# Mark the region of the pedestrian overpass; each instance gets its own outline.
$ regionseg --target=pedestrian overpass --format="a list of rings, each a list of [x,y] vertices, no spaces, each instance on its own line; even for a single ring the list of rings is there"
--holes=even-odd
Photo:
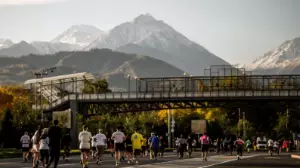
[[[25,82],[24,85],[35,93],[35,102],[32,106],[33,109],[40,110],[45,113],[50,112],[70,110],[71,114],[71,127],[76,129],[76,114],[80,113],[87,117],[107,113],[115,114],[119,113],[148,111],[166,109],[191,108],[211,108],[215,107],[234,108],[239,108],[253,106],[259,106],[271,103],[276,106],[285,107],[290,107],[294,106],[298,108],[300,104],[300,75],[249,75],[244,73],[240,74],[220,75],[198,76],[158,77],[160,78],[128,78],[130,84],[127,92],[114,92],[94,94],[85,94],[81,91],[85,81],[92,81],[96,79],[91,73],[83,72],[81,73],[71,74],[52,77],[39,79],[32,79]],[[72,129],[71,135],[76,137],[77,131]]]

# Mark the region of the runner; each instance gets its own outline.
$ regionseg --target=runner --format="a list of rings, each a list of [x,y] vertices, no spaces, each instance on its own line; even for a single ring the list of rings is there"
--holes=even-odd
[[[48,164],[49,158],[49,139],[47,134],[47,130],[46,128],[44,129],[43,130],[39,143],[40,145],[40,149],[39,147],[41,157],[40,161],[43,163],[43,167],[46,168],[44,167]]]
[[[96,148],[96,133],[92,138],[91,145],[92,143],[92,148],[91,153],[93,161],[95,158],[96,160],[96,151],[97,153]]]
[[[183,159],[184,155],[184,152],[186,148],[186,139],[182,136],[184,135],[180,135],[180,137],[178,141],[179,145],[180,157],[179,155],[178,159]]]
[[[48,132],[48,136],[50,141],[49,145],[50,149],[50,157],[51,157],[49,162],[46,168],[49,168],[53,161],[54,161],[54,168],[57,168],[58,162],[59,162],[60,154],[61,137],[62,133],[61,129],[58,125],[58,120],[54,120],[54,125],[49,128]]]
[[[132,155],[133,151],[131,138],[128,134],[125,138],[125,143],[126,151],[125,155],[127,156],[128,164],[133,164]]]
[[[97,161],[96,163],[101,165],[102,157],[106,148],[107,148],[107,138],[102,132],[104,131],[101,129],[99,129],[99,133],[95,136],[96,140],[96,149]]]
[[[247,152],[250,153],[250,148],[252,143],[250,139],[249,138],[246,142],[246,144]]]
[[[70,154],[70,146],[72,139],[70,135],[70,132],[69,129],[64,137],[63,136],[62,143],[64,151],[63,160],[68,161],[68,158]]]
[[[124,139],[125,141],[125,134],[121,131],[122,127],[120,125],[118,128],[117,126],[117,131],[113,133],[111,139],[114,140],[114,146],[115,156],[116,166],[119,166],[120,164],[120,156],[123,156],[123,154],[125,150]]]
[[[79,133],[79,140],[80,144],[79,148],[81,151],[81,161],[83,168],[88,168],[88,162],[89,156],[91,145],[92,136],[90,132],[88,132],[88,128],[85,124],[85,126],[83,126],[83,131]]]
[[[108,138],[107,142],[108,142],[109,149],[112,159],[114,156],[114,141],[110,138],[112,137]]]
[[[151,138],[150,136],[148,143],[149,141],[150,146],[149,144],[150,148],[150,160],[157,160],[157,156],[159,148],[159,138],[157,136],[156,137],[154,133],[151,133]]]
[[[140,133],[138,133],[137,129],[135,129],[135,133],[134,134],[133,133],[131,137],[133,152],[133,163],[134,161],[136,165],[137,164],[139,163],[139,158],[137,157],[140,157],[142,149],[142,145],[143,137]]]
[[[203,161],[207,161],[207,157],[209,148],[209,137],[205,134],[207,133],[202,133],[204,134],[200,137],[200,141],[202,146],[202,153]]]
[[[267,145],[268,143],[269,153],[272,157],[273,153],[273,146],[274,144],[272,139],[269,139]]]
[[[278,156],[279,154],[279,146],[280,146],[279,142],[275,140],[273,144],[274,150],[277,154]]]
[[[180,156],[180,146],[179,139],[181,138],[175,138],[175,143],[177,155],[178,159]]]
[[[143,157],[147,156],[148,152],[148,147],[147,149],[148,143],[147,142],[148,140],[146,136],[144,139],[143,137],[142,146],[142,155]]]
[[[240,136],[235,142],[235,144],[237,152],[237,159],[240,160],[243,154],[244,146],[244,142]]]
[[[193,143],[193,138],[192,140],[191,135],[189,135],[187,139],[187,152],[188,158],[191,158],[192,151],[193,149],[192,145]]]
[[[164,153],[165,145],[166,144],[164,139],[163,136],[160,136],[159,139],[160,140],[159,143],[159,156],[162,157],[163,157]]]
[[[32,146],[32,151],[31,151],[33,154],[33,167],[36,168],[38,167],[39,163],[39,143],[42,132],[41,128],[42,127],[38,126],[38,130],[37,130],[32,138],[33,148]]]
[[[25,132],[23,136],[21,137],[20,141],[22,145],[23,159],[24,162],[27,162],[29,153],[30,136],[29,138],[28,133],[28,132]]]

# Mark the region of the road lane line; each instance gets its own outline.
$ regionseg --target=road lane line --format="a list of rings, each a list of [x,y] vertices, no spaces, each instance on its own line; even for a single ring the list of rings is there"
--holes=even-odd
[[[232,160],[227,160],[222,162],[209,165],[198,167],[199,168],[206,168],[214,166],[219,165],[230,162],[237,161],[237,159],[230,159]],[[241,157],[244,159],[253,158],[251,157],[261,156],[259,155],[253,155],[249,156]]]

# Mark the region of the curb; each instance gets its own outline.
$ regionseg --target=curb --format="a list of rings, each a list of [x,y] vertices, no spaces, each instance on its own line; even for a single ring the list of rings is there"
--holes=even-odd
[[[292,158],[296,159],[300,159],[300,155],[292,154],[291,157]]]

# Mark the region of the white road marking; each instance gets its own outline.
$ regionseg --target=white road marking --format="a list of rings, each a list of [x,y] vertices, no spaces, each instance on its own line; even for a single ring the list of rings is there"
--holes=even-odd
[[[222,162],[209,165],[198,167],[199,168],[206,168],[214,166],[219,165],[230,162],[237,161],[237,159],[230,159],[232,160],[227,160]],[[241,158],[243,159],[252,158],[252,157],[261,156],[259,155],[253,155],[249,156],[245,156]]]

